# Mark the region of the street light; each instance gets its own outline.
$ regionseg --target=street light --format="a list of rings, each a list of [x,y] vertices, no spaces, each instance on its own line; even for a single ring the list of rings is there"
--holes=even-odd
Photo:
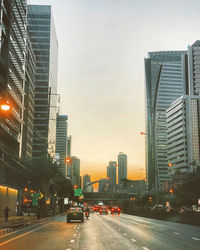
[[[168,166],[171,167],[174,165],[171,163],[169,163]]]
[[[69,157],[65,159],[66,164],[67,163],[71,163],[71,157],[70,159]]]
[[[9,111],[11,107],[8,103],[5,102],[0,105],[0,109],[5,112]]]

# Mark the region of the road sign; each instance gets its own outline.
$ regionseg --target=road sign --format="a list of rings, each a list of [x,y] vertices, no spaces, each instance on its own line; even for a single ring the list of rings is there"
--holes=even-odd
[[[74,189],[74,196],[79,197],[77,196],[82,196],[83,195],[82,190],[83,189],[78,188],[80,189],[76,188],[78,189]]]

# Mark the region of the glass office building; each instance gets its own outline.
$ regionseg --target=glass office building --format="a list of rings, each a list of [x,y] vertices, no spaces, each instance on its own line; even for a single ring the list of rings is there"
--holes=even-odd
[[[185,93],[185,88],[183,82],[183,77],[181,57],[187,53],[184,51],[165,51],[161,52],[150,52],[145,60],[146,93],[146,168],[148,184],[148,190],[163,190],[164,186],[164,183],[169,181],[167,154],[167,142],[166,119],[166,110],[172,102]]]
[[[56,154],[59,154],[59,169],[66,178],[67,174],[66,169],[66,164],[65,160],[67,155],[67,123],[68,117],[65,115],[57,115],[56,135]]]
[[[30,36],[33,48],[36,58],[36,67],[35,90],[35,99],[34,122],[34,129],[33,152],[33,157],[38,157],[49,154],[53,159],[55,156],[56,128],[57,102],[57,69],[58,47],[57,38],[53,19],[51,6],[45,5],[28,5],[28,25],[30,33]]]

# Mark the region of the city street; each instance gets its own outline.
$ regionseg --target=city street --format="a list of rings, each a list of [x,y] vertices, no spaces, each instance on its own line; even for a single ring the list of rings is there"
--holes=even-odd
[[[49,250],[90,249],[100,250],[111,249],[132,249],[157,250],[196,249],[200,249],[200,228],[198,227],[170,222],[156,220],[123,214],[119,215],[106,215],[92,214],[89,219],[82,223],[66,223],[66,217],[62,216],[56,217],[45,224],[36,225],[28,228],[19,230],[6,235],[0,236],[0,250],[20,250],[24,249],[35,250]]]

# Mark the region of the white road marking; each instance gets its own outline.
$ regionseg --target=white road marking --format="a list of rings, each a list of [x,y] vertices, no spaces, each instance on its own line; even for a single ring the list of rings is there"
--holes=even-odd
[[[123,233],[124,236],[127,236],[127,233]]]
[[[47,223],[46,224],[36,228],[32,230],[17,236],[8,240],[4,242],[0,243],[0,246],[2,246],[9,243],[10,242],[25,236],[32,233],[32,232],[36,231],[41,228],[49,224],[51,224],[51,222]]]
[[[175,233],[174,234],[179,235],[181,234],[177,232],[173,232]]]
[[[194,240],[200,240],[199,238],[193,237],[191,238]]]
[[[142,249],[147,250],[148,250],[150,249],[146,247],[142,247]]]
[[[74,240],[70,240],[70,243],[74,243]]]
[[[131,241],[136,242],[136,240],[135,239],[131,239]]]
[[[70,249],[68,248],[65,250],[71,250],[71,247]]]
[[[74,234],[75,237],[78,235]]]

